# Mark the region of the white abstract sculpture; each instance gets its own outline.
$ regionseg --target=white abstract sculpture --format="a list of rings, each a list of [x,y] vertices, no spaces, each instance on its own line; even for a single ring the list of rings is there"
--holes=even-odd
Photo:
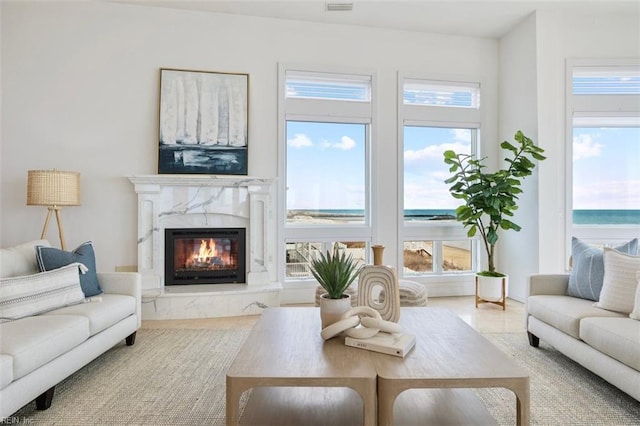
[[[400,319],[400,300],[399,287],[395,269],[387,266],[377,265],[368,265],[363,267],[360,274],[358,283],[357,306],[368,306],[376,310],[380,313],[382,320],[396,322]],[[384,298],[379,297],[382,291],[384,294]]]

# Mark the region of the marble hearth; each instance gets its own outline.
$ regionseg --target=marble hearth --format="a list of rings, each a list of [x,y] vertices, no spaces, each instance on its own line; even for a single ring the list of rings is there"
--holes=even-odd
[[[257,314],[268,306],[279,306],[282,287],[276,280],[276,262],[275,220],[272,205],[274,179],[243,176],[182,175],[137,175],[129,177],[138,196],[138,270],[142,276],[142,297],[143,319],[179,319],[234,316]],[[164,228],[208,228],[246,228],[247,242],[246,265],[246,283],[232,284],[164,285]]]

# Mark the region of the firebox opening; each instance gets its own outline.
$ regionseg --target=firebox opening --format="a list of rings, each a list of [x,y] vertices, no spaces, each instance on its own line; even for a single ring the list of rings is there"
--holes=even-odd
[[[246,254],[246,228],[204,228],[172,229],[166,228],[165,233],[165,285],[198,284],[246,283],[246,268],[245,264]]]

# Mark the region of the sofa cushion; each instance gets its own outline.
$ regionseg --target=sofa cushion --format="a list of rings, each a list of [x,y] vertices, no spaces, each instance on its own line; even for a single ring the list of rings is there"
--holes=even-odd
[[[635,256],[619,252],[609,248],[604,248],[604,262],[605,268],[603,285],[599,300],[595,305],[601,308],[623,313],[629,315],[633,309],[636,289],[637,285],[636,274],[640,269],[640,256]]]
[[[58,269],[26,276],[6,278],[0,278],[0,322],[13,320],[41,313],[65,306],[84,302],[84,295],[80,287],[79,268],[85,268],[77,262]]]
[[[92,336],[102,331],[129,316],[134,314],[136,310],[136,299],[131,296],[112,294],[105,294],[95,298],[90,302],[78,305],[70,306],[52,311],[42,315],[44,316],[67,315],[76,315],[86,317],[89,321],[90,336]]]
[[[568,296],[556,295],[538,295],[527,298],[527,312],[541,321],[577,339],[580,339],[580,320],[587,317],[606,317],[625,318],[624,315],[594,307],[592,301]]]
[[[13,381],[13,356],[6,354],[0,354],[0,389],[2,389]]]
[[[640,272],[639,270],[636,274],[636,281],[637,285],[634,300],[634,308],[632,312],[631,312],[629,316],[634,319],[639,320],[640,320]]]
[[[604,254],[603,249],[592,246],[573,236],[572,241],[572,266],[567,295],[595,301],[599,300],[601,290],[603,285],[604,271]],[[626,243],[614,248],[618,251],[635,255],[638,250],[638,239],[635,238]]]
[[[77,346],[89,337],[89,320],[82,316],[58,315],[60,316],[33,316],[10,322],[0,324],[0,353],[7,354],[13,357],[13,379],[17,380]]]
[[[56,248],[40,246],[36,246],[36,257],[40,271],[45,271],[62,267],[71,263],[76,262],[84,264],[89,270],[80,277],[82,289],[86,297],[90,297],[98,295],[102,293],[96,272],[96,264],[95,255],[92,243],[89,241],[84,243],[71,252],[64,251]]]
[[[640,322],[632,320],[628,318],[586,318],[581,321],[580,332],[580,338],[592,347],[606,354],[636,370],[640,370]]]
[[[39,272],[35,254],[35,247],[39,245],[47,247],[51,244],[46,240],[37,240],[28,242],[9,248],[0,249],[0,278],[29,275]]]

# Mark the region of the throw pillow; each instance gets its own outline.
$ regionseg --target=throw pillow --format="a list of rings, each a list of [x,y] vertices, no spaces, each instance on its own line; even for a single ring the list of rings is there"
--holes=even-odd
[[[81,245],[73,251],[69,252],[52,247],[36,246],[36,257],[40,271],[46,271],[59,268],[66,265],[76,262],[81,263],[89,270],[79,278],[85,297],[91,297],[103,293],[96,273],[96,265],[94,249],[91,240]]]
[[[572,237],[572,255],[573,265],[569,280],[567,295],[589,300],[598,301],[603,284],[604,270],[603,253],[602,249],[590,245],[575,237]],[[635,255],[638,249],[638,239],[636,238],[615,248],[617,251]]]
[[[634,307],[634,301],[637,285],[636,274],[640,269],[640,256],[634,256],[616,251],[610,248],[604,248],[604,276],[603,285],[599,300],[595,306],[605,309],[629,315]]]
[[[637,284],[634,303],[634,309],[629,316],[634,319],[639,320],[640,320],[640,272],[639,270],[636,274],[636,286]]]
[[[23,276],[0,279],[0,322],[9,321],[38,314],[69,305],[83,302],[85,297],[80,285],[79,268],[85,268],[77,262],[72,264],[50,271]]]

